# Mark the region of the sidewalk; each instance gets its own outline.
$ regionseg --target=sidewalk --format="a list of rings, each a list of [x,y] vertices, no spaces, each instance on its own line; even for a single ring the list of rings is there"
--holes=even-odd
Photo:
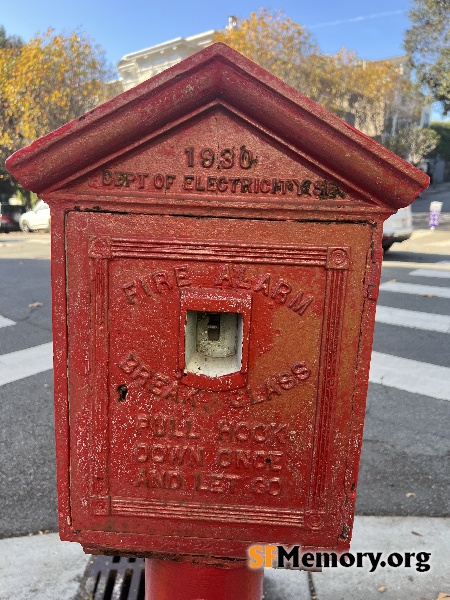
[[[361,568],[353,567],[349,568],[341,567],[324,569],[323,573],[314,573],[269,569],[265,572],[264,600],[450,600],[450,519],[421,517],[369,517],[361,516],[356,518],[351,550],[355,552],[383,552],[383,560],[391,553],[404,554],[408,552],[430,552],[431,556],[428,562],[432,568],[427,572],[417,572],[415,559],[411,558],[411,567],[380,567],[371,574],[369,563]],[[76,543],[60,542],[57,533],[0,540],[0,600],[72,600],[76,594],[89,558]]]

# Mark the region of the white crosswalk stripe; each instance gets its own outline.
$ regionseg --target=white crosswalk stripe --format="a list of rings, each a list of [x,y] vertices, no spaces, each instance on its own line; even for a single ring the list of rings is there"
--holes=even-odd
[[[0,315],[0,328],[10,326],[15,325],[15,322],[11,320]]]
[[[450,401],[450,368],[385,354],[373,351],[369,378],[370,382],[379,384],[438,399],[446,400]]]
[[[380,291],[383,291],[410,294],[424,296],[432,296],[444,298],[450,298],[450,288],[437,286],[430,286],[419,284],[412,284],[393,281],[389,281],[380,285]]]
[[[445,333],[450,333],[450,316],[408,310],[389,307],[378,305],[376,312],[376,321],[385,324]]]
[[[53,368],[53,364],[52,355],[53,357],[52,342],[6,354],[0,355],[0,386],[49,370]]]
[[[450,368],[373,351],[370,372],[370,382],[438,399],[450,400]],[[376,322],[443,333],[450,333],[450,316],[395,308],[377,305]],[[380,285],[380,291],[431,297],[450,298],[450,288],[420,284],[412,284],[395,281],[389,281]],[[427,278],[431,277],[445,279],[450,278],[450,270],[416,269],[407,274],[414,276]],[[445,260],[441,264],[448,264]]]
[[[398,357],[373,351],[370,372],[370,381],[410,392],[445,400],[450,400],[450,368]],[[0,356],[0,386],[52,369],[52,343],[42,344],[42,345],[6,354]]]
[[[438,399],[450,400],[450,368],[373,351],[370,372],[370,382],[379,384]],[[0,355],[0,386],[52,369],[52,342],[27,349]],[[377,305],[376,321],[379,323],[450,334],[450,316],[422,312]],[[450,288],[417,284],[409,284],[396,281],[388,281],[380,286],[381,291],[446,298],[450,298]],[[443,272],[446,278],[450,275],[449,271],[442,271],[427,269],[417,269],[408,274],[423,277],[444,277]],[[15,325],[14,321],[0,316],[0,327]]]
[[[426,277],[441,278],[450,279],[450,270],[419,269],[412,271],[408,275]]]
[[[398,357],[373,351],[370,372],[370,381],[410,392],[445,400],[450,400],[450,368]],[[52,369],[52,342],[31,348],[6,354],[0,356],[0,386]]]

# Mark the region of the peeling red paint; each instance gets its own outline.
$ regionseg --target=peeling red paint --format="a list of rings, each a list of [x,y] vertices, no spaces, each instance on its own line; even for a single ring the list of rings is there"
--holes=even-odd
[[[233,51],[219,44],[207,49],[16,153],[7,166],[22,184],[39,193],[51,205],[55,375],[55,405],[61,539],[79,541],[88,552],[165,557],[169,555],[213,565],[245,560],[247,547],[254,542],[297,544],[310,548],[347,549],[350,542],[380,265],[382,221],[399,207],[409,204],[428,182],[425,175]]]

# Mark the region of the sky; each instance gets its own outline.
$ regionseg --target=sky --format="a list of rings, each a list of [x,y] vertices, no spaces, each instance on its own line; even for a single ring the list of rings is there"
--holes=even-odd
[[[0,0],[0,23],[9,35],[18,35],[27,41],[38,32],[44,32],[50,25],[58,32],[79,28],[85,32],[106,50],[107,58],[115,66],[122,56],[178,37],[186,37],[214,29],[222,29],[227,24],[230,14],[244,18],[261,7],[281,8],[288,17],[309,29],[315,36],[323,53],[334,53],[343,47],[355,50],[360,58],[375,59],[396,56],[404,53],[402,46],[404,32],[408,25],[408,12],[411,0],[379,0],[372,2],[365,0],[278,0],[274,3],[268,3],[263,0],[227,0],[223,2],[198,0],[120,0],[67,0],[20,0],[16,3],[10,0]]]
[[[107,0],[16,0],[0,0],[0,25],[4,26],[8,35],[18,35],[26,42],[38,32],[43,32],[52,26],[57,33],[78,28],[86,33],[105,49],[107,58],[114,68],[123,56],[179,37],[187,37],[211,30],[225,28],[230,15],[245,18],[261,7],[283,10],[286,16],[306,27],[315,37],[322,52],[335,53],[343,47],[354,50],[361,59],[375,60],[404,54],[403,45],[404,33],[409,25],[408,14],[412,0],[284,0],[269,2],[262,0],[208,0]],[[441,118],[436,111],[432,118]]]

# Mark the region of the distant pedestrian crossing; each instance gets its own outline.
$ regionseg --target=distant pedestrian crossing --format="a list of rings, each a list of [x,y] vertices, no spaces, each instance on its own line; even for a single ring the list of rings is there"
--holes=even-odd
[[[416,269],[409,273],[410,275],[415,276],[426,277],[441,278],[450,279],[450,271],[445,270],[445,271],[440,270],[424,269]]]
[[[433,364],[373,351],[370,372],[370,382],[438,399],[450,400],[450,368]],[[388,303],[389,294],[380,297],[376,313],[376,323],[380,323],[400,327],[446,334],[450,333],[450,315],[436,314],[429,312],[411,310],[404,308],[397,308],[383,305],[383,299]],[[450,298],[450,287],[426,284],[430,278],[443,280],[450,279],[450,264],[446,262],[436,263],[436,268],[421,268],[406,272],[407,276],[421,278],[422,283],[410,283],[393,280],[385,282],[380,285],[380,292],[388,292],[396,295],[417,296],[429,298]],[[442,350],[436,349],[437,353]]]
[[[373,351],[370,372],[370,382],[438,399],[450,400],[450,368],[375,351]],[[0,386],[52,369],[52,342],[27,349],[0,355]],[[382,302],[386,296],[381,296],[376,313],[376,322],[397,327],[448,334],[450,333],[450,315],[439,314],[385,306]],[[427,285],[427,278],[450,280],[450,263],[436,263],[436,268],[415,269],[411,271],[406,271],[407,275],[423,279],[421,283],[410,283],[393,280],[382,283],[380,287],[381,292],[419,296],[433,298],[450,298],[450,287],[437,285]],[[13,320],[0,316],[0,328],[15,326]]]
[[[378,305],[376,313],[376,322],[404,327],[440,332],[441,333],[450,333],[450,315],[441,315],[424,312],[389,307]]]
[[[384,291],[407,294],[411,294],[415,295],[446,298],[450,298],[450,288],[436,286],[432,286],[420,284],[412,284],[393,281],[389,281],[380,285],[380,291]]]

